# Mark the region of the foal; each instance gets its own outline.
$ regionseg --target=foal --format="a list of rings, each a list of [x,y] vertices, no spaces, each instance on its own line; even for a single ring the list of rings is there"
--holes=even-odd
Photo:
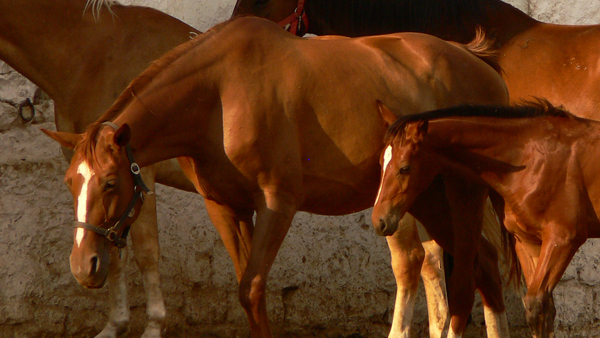
[[[600,180],[597,173],[600,163],[596,154],[600,153],[600,123],[577,117],[544,101],[539,101],[516,107],[466,106],[444,109],[402,118],[392,124],[386,136],[386,148],[382,156],[384,164],[380,193],[374,208],[372,220],[376,228],[388,235],[396,230],[397,220],[407,212],[422,216],[419,203],[422,193],[427,191],[437,175],[442,175],[450,184],[445,186],[455,228],[454,243],[455,249],[465,234],[475,241],[482,215],[472,215],[471,209],[461,209],[461,206],[481,205],[489,189],[495,207],[506,228],[516,239],[516,250],[525,278],[528,290],[524,300],[527,321],[535,337],[552,337],[555,314],[552,292],[578,248],[589,238],[600,237]],[[433,237],[437,239],[440,234],[430,228]],[[475,253],[469,259],[475,260]]]

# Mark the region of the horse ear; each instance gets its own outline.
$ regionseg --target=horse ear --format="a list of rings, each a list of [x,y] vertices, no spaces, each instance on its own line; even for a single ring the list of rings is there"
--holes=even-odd
[[[385,122],[388,127],[395,122],[398,118],[395,114],[380,101],[377,101],[378,105],[378,108]]]
[[[127,145],[129,143],[131,135],[131,131],[129,126],[127,125],[129,124],[124,124],[116,130],[113,137],[113,140],[115,144],[122,147]]]
[[[70,149],[74,149],[79,142],[83,139],[83,134],[77,134],[65,132],[57,132],[44,129],[40,127],[40,130],[51,138],[60,143],[61,145]]]
[[[417,128],[418,134],[420,139],[422,139],[425,134],[427,133],[428,129],[428,120],[420,120],[418,123]]]

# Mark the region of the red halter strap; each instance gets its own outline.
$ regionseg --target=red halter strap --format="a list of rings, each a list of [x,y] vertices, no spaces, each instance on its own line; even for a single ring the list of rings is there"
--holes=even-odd
[[[304,27],[305,31],[309,30],[308,29],[308,19],[304,9],[305,0],[298,0],[297,8],[295,9],[294,13],[289,16],[280,22],[278,24],[291,33],[298,36],[298,29],[300,26],[300,22]]]

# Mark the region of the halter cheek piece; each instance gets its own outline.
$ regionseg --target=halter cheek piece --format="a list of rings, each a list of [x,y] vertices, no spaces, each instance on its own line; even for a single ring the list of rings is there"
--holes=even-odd
[[[100,226],[93,225],[88,223],[76,221],[72,222],[75,228],[81,228],[92,231],[100,235],[105,237],[110,241],[114,243],[118,248],[122,248],[126,246],[126,239],[131,225],[126,225],[127,218],[133,217],[135,212],[134,209],[138,201],[144,202],[144,198],[143,193],[153,194],[144,183],[140,173],[140,167],[135,161],[133,156],[131,147],[128,144],[125,149],[130,164],[130,168],[134,181],[134,194],[128,206],[118,221],[111,227],[107,229],[103,227],[108,223],[108,220]],[[103,124],[111,127],[117,130],[119,127],[115,124],[111,122],[104,122]]]
[[[295,10],[292,14],[278,23],[281,26],[286,30],[293,34],[298,36],[302,36],[304,34],[300,34],[303,27],[305,32],[308,30],[308,19],[304,7],[306,0],[298,0],[297,8]]]

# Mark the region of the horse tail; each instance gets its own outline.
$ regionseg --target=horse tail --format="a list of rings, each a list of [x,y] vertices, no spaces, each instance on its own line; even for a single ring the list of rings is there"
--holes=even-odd
[[[486,208],[484,212],[484,232],[486,228],[486,224],[492,223],[492,218],[498,226],[494,230],[493,234],[499,236],[488,240],[502,253],[504,270],[507,281],[507,285],[512,286],[515,290],[519,290],[523,284],[522,269],[518,259],[515,247],[515,237],[507,231],[503,224],[504,222],[504,201],[502,197],[493,191],[490,191],[489,198],[486,203]]]
[[[490,199],[487,199],[484,209],[484,216],[482,228],[482,233],[488,241],[499,252],[503,252],[503,242],[501,230],[502,226],[500,224]]]
[[[515,247],[515,239],[513,235],[508,232],[504,226],[500,227],[502,228],[503,253],[505,264],[508,270],[507,272],[508,276],[508,285],[512,285],[516,290],[520,290],[523,284],[523,279],[522,268],[518,260]]]
[[[494,41],[487,38],[483,29],[481,26],[478,26],[476,32],[475,38],[471,41],[463,46],[470,52],[479,58],[483,61],[490,66],[500,74],[504,73],[502,69],[498,62],[498,50],[494,46]]]

